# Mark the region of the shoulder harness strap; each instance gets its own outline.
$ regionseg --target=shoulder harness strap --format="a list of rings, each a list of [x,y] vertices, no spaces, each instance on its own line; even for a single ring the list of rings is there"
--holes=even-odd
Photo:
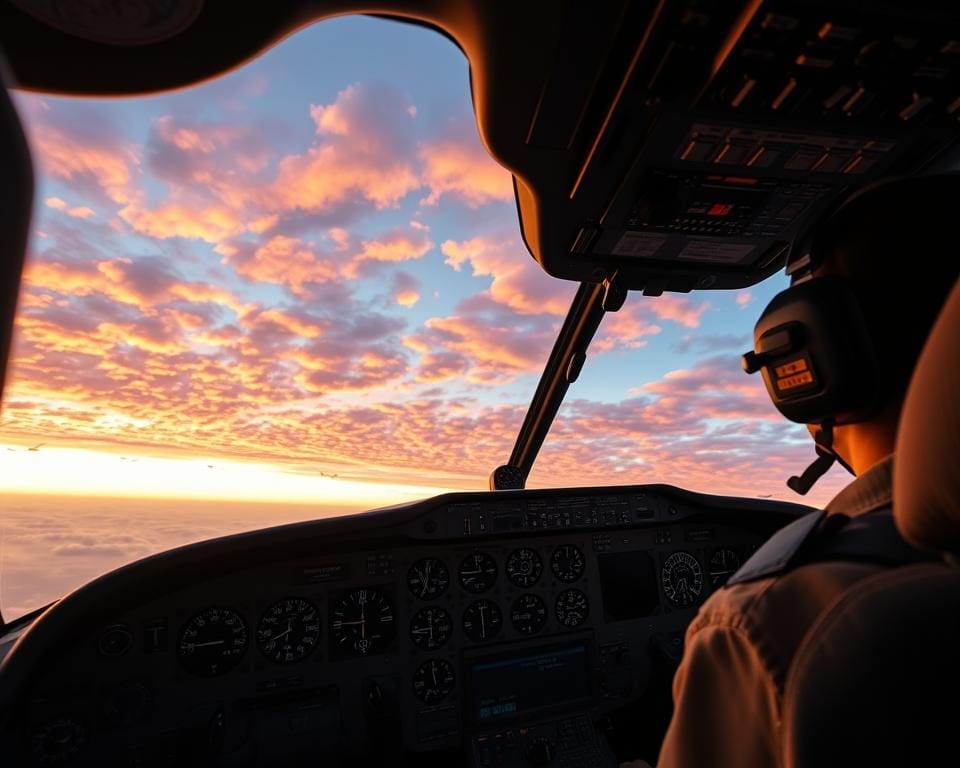
[[[894,567],[916,563],[942,561],[940,553],[916,548],[905,541],[896,528],[891,509],[886,507],[852,518],[840,514],[828,515],[823,511],[812,512],[796,520],[773,535],[727,582],[728,586],[782,574],[798,566],[819,562],[844,561],[871,563],[886,567]]]

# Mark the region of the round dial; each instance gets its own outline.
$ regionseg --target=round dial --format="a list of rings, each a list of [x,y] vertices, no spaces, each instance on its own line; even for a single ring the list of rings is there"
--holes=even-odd
[[[535,594],[524,594],[517,598],[511,606],[511,623],[516,631],[526,635],[533,635],[542,630],[547,620],[548,610],[546,605],[542,598]]]
[[[63,715],[40,725],[32,734],[32,751],[36,764],[43,766],[70,765],[81,752],[87,741],[86,728],[76,719],[69,715]]]
[[[685,608],[690,606],[700,597],[703,587],[703,573],[699,561],[692,555],[683,551],[678,551],[670,555],[663,564],[660,576],[664,593],[670,602],[678,607]]]
[[[709,573],[712,586],[721,586],[741,567],[741,560],[739,554],[734,550],[730,548],[720,548],[715,550],[709,561]]]
[[[444,698],[454,689],[455,675],[453,666],[449,661],[442,659],[432,659],[421,664],[415,671],[412,684],[414,695],[425,704],[432,704],[438,702]]]
[[[248,640],[246,624],[240,614],[230,608],[218,607],[208,607],[191,618],[181,631],[178,646],[178,656],[183,667],[192,674],[208,677],[218,676],[231,670],[239,663],[246,649]]]
[[[425,558],[418,561],[411,566],[407,574],[407,584],[411,593],[420,600],[432,600],[444,594],[448,590],[450,577],[448,568],[442,561],[435,558]]]
[[[447,642],[451,636],[453,627],[451,615],[444,609],[437,607],[426,607],[416,612],[410,622],[410,638],[417,647],[430,650],[438,648]]]
[[[319,611],[315,605],[304,598],[293,597],[281,600],[269,606],[261,617],[257,630],[257,640],[260,650],[266,658],[277,663],[290,663],[304,659],[312,653],[317,646],[321,630],[321,622]]]
[[[513,551],[508,557],[505,567],[506,574],[511,583],[518,587],[525,589],[532,587],[539,580],[543,567],[542,559],[535,550],[528,548],[521,548]]]
[[[492,639],[501,631],[503,619],[499,607],[492,600],[483,599],[472,602],[465,610],[463,616],[463,630],[467,637],[474,642],[480,642]]]
[[[555,577],[560,581],[568,583],[576,581],[583,575],[585,568],[585,559],[583,553],[578,547],[571,545],[563,545],[553,551],[550,561],[551,569]]]
[[[476,552],[467,556],[460,564],[458,575],[461,586],[467,591],[478,594],[488,590],[493,586],[497,578],[497,567],[496,562],[492,556],[483,552]]]
[[[395,616],[394,608],[389,598],[381,592],[374,589],[361,588],[342,596],[334,603],[331,615],[331,626],[333,641],[336,649],[346,655],[365,656],[385,651],[390,647],[396,635]]]
[[[577,589],[567,589],[560,593],[556,599],[555,610],[558,621],[563,627],[572,628],[582,625],[589,615],[589,602],[586,594]]]

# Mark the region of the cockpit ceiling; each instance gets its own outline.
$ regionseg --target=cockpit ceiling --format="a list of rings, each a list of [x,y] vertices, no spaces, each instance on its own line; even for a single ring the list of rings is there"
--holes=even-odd
[[[180,87],[222,74],[315,20],[347,13],[371,13],[434,27],[458,43],[470,61],[473,96],[481,136],[491,154],[513,173],[523,234],[531,254],[551,276],[580,281],[609,281],[648,293],[746,287],[780,269],[803,227],[840,191],[883,175],[915,173],[944,163],[960,132],[960,5],[927,0],[875,3],[780,0],[687,0],[683,2],[590,2],[546,0],[506,3],[483,0],[384,0],[376,5],[312,0],[279,3],[237,3],[232,0],[185,0],[179,3],[4,0],[0,5],[0,42],[18,84],[31,89],[83,94],[126,94]]]

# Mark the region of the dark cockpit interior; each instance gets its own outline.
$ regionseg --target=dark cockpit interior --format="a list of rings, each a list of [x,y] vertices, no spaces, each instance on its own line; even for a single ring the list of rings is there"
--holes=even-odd
[[[525,490],[526,480],[566,392],[587,362],[588,346],[606,314],[618,311],[628,294],[745,289],[802,260],[804,235],[841,194],[876,179],[957,170],[960,161],[960,13],[948,4],[921,1],[872,3],[789,0],[492,3],[473,0],[388,0],[372,6],[345,2],[232,3],[221,0],[133,3],[139,12],[121,13],[120,4],[0,2],[0,41],[6,87],[80,95],[128,95],[182,87],[229,71],[306,25],[340,14],[367,13],[431,28],[455,41],[469,59],[476,123],[488,152],[513,174],[517,211],[528,252],[550,276],[580,284],[512,450],[491,473],[489,491],[455,493],[345,518],[289,525],[207,541],[149,557],[102,576],[42,610],[0,628],[0,760],[10,766],[217,766],[384,765],[601,767],[640,757],[654,764],[671,715],[670,683],[683,652],[683,633],[699,608],[773,534],[811,508],[772,500],[710,496],[667,485]],[[0,104],[0,262],[0,356],[8,354],[33,196],[28,155],[10,99]],[[814,749],[791,765],[824,764]],[[790,721],[802,733],[811,716]]]

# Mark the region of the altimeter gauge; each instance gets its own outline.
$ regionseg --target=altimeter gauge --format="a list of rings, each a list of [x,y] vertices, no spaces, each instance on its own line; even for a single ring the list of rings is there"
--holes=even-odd
[[[257,640],[260,650],[266,658],[277,663],[290,663],[302,660],[311,654],[318,645],[321,629],[321,621],[318,608],[305,598],[291,597],[279,601],[269,606],[261,617],[257,630]]]

